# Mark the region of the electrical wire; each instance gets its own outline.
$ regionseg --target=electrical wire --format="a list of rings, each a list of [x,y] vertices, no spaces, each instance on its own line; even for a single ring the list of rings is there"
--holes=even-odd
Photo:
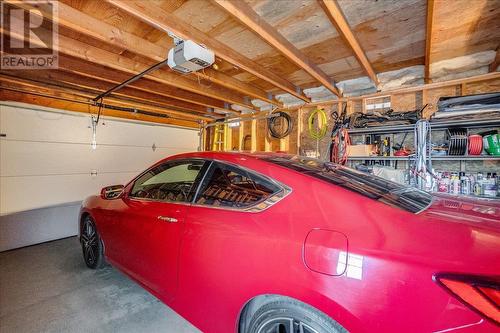
[[[99,122],[102,110],[103,100],[103,98],[101,98],[99,103],[98,104],[99,107],[98,108],[97,118],[96,123],[97,125]]]
[[[348,148],[350,145],[350,139],[347,127],[342,127],[337,131],[332,139],[331,154],[330,158],[332,162],[343,165],[346,163],[348,156]]]
[[[323,138],[326,135],[328,123],[327,125],[327,116],[326,112],[322,109],[314,109],[316,110],[312,111],[308,118],[308,128],[309,134],[312,139],[319,140]],[[315,126],[315,118],[317,114],[317,116],[320,127]]]
[[[289,114],[285,112],[280,111],[272,113],[270,118],[268,118],[268,126],[269,132],[272,137],[280,139],[286,137],[292,130],[293,126],[293,122]],[[278,130],[277,126],[277,122],[284,120],[286,124],[285,129]]]
[[[208,85],[202,83],[200,78],[200,74],[196,73],[197,72],[192,72],[195,76],[196,74],[197,80],[199,85],[206,88],[212,88],[213,84],[212,80],[206,79],[205,80],[211,83]],[[210,77],[209,75],[205,73],[204,68],[201,71],[205,77]]]
[[[25,94],[43,97],[58,100],[65,101],[73,103],[86,105],[89,106],[89,114],[90,112],[90,106],[96,106],[95,102],[84,101],[73,99],[61,97],[54,96],[49,94],[39,93],[34,92],[22,89],[15,89],[7,87],[2,87],[2,89],[10,91],[23,93]],[[108,109],[112,109],[130,113],[135,113],[147,115],[154,117],[161,118],[165,118],[166,114],[147,111],[135,108],[119,107],[107,104],[102,104],[101,102],[103,108]],[[178,120],[189,122],[199,123],[199,121],[197,120],[183,118],[167,115],[169,119]]]

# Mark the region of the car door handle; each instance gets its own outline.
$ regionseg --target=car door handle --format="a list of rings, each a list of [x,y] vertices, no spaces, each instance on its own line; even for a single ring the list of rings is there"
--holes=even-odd
[[[176,218],[164,216],[158,216],[157,219],[160,220],[170,223],[175,223],[179,221]]]

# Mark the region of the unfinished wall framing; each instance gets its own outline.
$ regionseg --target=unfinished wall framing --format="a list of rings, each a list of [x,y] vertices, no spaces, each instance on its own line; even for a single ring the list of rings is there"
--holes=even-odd
[[[317,108],[323,108],[329,116],[332,112],[339,112],[346,105],[348,115],[357,111],[367,112],[366,107],[368,101],[382,102],[389,100],[391,108],[395,111],[410,111],[421,108],[428,103],[423,116],[429,118],[436,110],[436,105],[440,97],[447,96],[458,96],[500,91],[500,73],[496,72],[469,78],[429,84],[392,90],[358,97],[344,98],[338,100],[313,103],[296,108],[282,109],[289,113],[294,123],[293,131],[286,137],[282,139],[277,139],[270,137],[266,119],[253,119],[249,116],[240,118],[240,126],[232,129],[233,138],[232,146],[224,151],[239,151],[243,150],[273,152],[280,151],[285,151],[292,154],[306,154],[310,151],[315,151],[318,146],[319,157],[324,159],[328,156],[327,152],[330,141],[329,135],[333,125],[331,117],[329,119],[327,135],[318,142],[308,135],[307,120],[310,113]],[[234,139],[236,137],[246,137],[251,136],[251,149],[243,146],[243,141]]]

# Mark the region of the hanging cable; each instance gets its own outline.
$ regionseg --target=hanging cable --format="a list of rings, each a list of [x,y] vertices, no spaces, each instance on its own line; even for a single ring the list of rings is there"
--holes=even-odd
[[[327,116],[326,112],[322,109],[316,109],[312,111],[308,118],[308,129],[310,137],[316,140],[319,140],[325,136],[327,131]],[[315,125],[316,116],[317,114],[318,123],[319,124]],[[316,126],[319,125],[319,129],[318,126]]]
[[[211,83],[209,85],[205,84],[204,85],[201,81],[199,72],[192,72],[197,78],[198,84],[203,87],[210,88],[212,88],[213,84],[213,82],[209,79],[204,79],[207,81]],[[204,67],[201,71],[205,77],[206,77],[210,78],[210,76],[209,75],[205,73],[205,69]]]
[[[102,110],[103,100],[103,98],[101,98],[99,103],[98,104],[99,107],[98,108],[97,118],[96,123],[98,124],[99,122]]]
[[[332,117],[334,121],[334,125],[331,134],[331,141],[329,149],[330,157],[330,161],[335,163],[344,164],[346,163],[348,156],[348,151],[350,143],[350,138],[348,132],[349,123],[349,119],[347,116],[347,103],[345,103],[342,111],[340,114],[336,112],[332,113]]]
[[[286,137],[291,131],[293,127],[293,121],[288,113],[279,111],[272,113],[270,118],[268,118],[268,127],[270,135],[275,138],[280,139]]]
[[[101,112],[102,112],[103,98],[100,98],[100,102],[98,104],[98,109],[97,116],[91,115],[92,138],[91,145],[91,147],[94,151],[97,147],[97,143],[96,138],[97,127],[99,123]]]
[[[342,127],[342,128],[338,130],[334,137],[332,138],[331,157],[331,161],[335,163],[342,164],[342,165],[346,163],[348,156],[348,148],[350,144],[350,138],[346,127]]]

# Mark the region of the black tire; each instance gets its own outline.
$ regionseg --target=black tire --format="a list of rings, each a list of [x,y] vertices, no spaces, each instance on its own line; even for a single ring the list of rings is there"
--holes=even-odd
[[[347,331],[339,324],[320,311],[304,303],[288,297],[278,296],[267,296],[255,302],[253,305],[251,302],[243,314],[242,322],[240,325],[240,333],[340,333],[347,333]]]
[[[103,247],[101,239],[97,231],[95,224],[93,220],[90,216],[86,216],[82,222],[81,228],[80,241],[82,248],[82,252],[84,261],[87,266],[92,269],[97,269],[102,268],[105,264],[103,253]]]

